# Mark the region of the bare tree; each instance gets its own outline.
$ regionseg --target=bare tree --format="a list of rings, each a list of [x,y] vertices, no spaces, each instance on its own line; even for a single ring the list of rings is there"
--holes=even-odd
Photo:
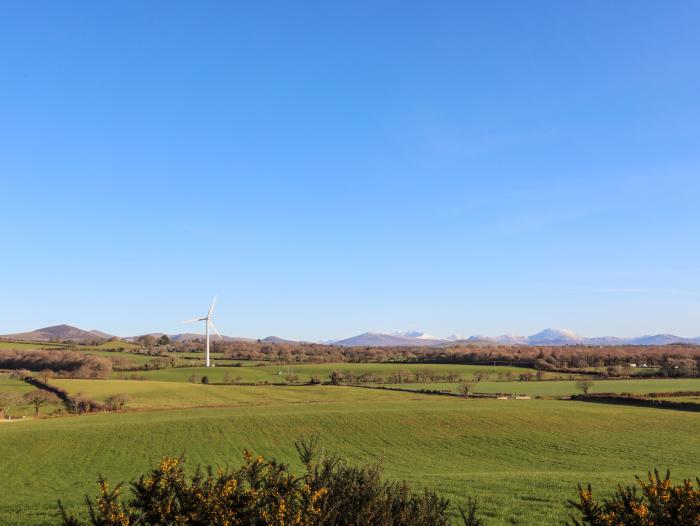
[[[41,407],[54,403],[59,403],[60,399],[53,393],[41,389],[37,389],[27,393],[23,396],[23,400],[28,404],[33,406],[35,410],[35,416],[38,416]]]
[[[472,394],[473,390],[473,384],[470,382],[463,382],[458,385],[457,390],[459,394],[466,398],[468,398],[471,392]]]
[[[0,419],[5,418],[6,414],[10,411],[10,409],[20,404],[21,402],[21,397],[17,393],[11,392],[0,392]]]
[[[43,369],[37,375],[40,380],[45,384],[47,384],[52,377],[53,379],[54,373],[52,370],[48,369]]]
[[[580,390],[585,394],[588,394],[590,390],[594,384],[594,382],[592,379],[585,378],[578,380],[576,383],[576,387]]]

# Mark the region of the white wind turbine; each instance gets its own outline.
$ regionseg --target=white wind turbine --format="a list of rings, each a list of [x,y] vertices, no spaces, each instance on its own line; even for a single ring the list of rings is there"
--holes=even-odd
[[[218,296],[215,297],[207,314],[205,317],[200,317],[189,320],[184,321],[183,323],[192,323],[200,321],[205,321],[206,347],[206,351],[205,358],[206,368],[211,366],[210,356],[209,333],[209,328],[211,327],[221,340],[222,339],[221,335],[214,325],[211,319]]]

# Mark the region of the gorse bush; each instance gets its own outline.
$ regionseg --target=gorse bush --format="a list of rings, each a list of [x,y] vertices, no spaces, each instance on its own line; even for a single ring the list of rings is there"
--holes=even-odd
[[[99,479],[99,494],[95,502],[87,497],[88,519],[84,522],[69,513],[60,504],[63,526],[78,526],[84,524],[95,526],[174,525],[211,526],[264,525],[287,526],[360,526],[445,526],[451,524],[448,511],[449,501],[430,491],[416,492],[404,483],[392,483],[381,480],[381,465],[354,467],[338,456],[318,454],[317,441],[313,439],[297,442],[297,449],[305,470],[302,476],[294,476],[286,465],[245,451],[243,465],[237,469],[198,469],[192,477],[185,474],[182,458],[164,458],[157,467],[131,484],[132,497],[125,502],[120,484],[112,488],[104,478]],[[476,506],[472,500],[468,510],[461,513],[463,523],[468,526],[478,526],[482,524],[476,517]]]
[[[653,474],[649,472],[646,481],[637,476],[637,486],[619,486],[612,498],[598,502],[594,500],[590,483],[585,489],[579,484],[579,501],[568,501],[578,512],[579,516],[572,518],[572,525],[577,526],[695,526],[700,525],[700,479],[696,479],[697,486],[690,480],[684,480],[682,484],[673,487],[668,470],[663,479],[655,469]]]

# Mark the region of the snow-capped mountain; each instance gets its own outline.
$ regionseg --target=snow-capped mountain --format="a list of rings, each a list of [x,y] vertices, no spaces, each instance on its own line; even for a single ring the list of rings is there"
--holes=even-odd
[[[536,345],[567,345],[581,343],[586,339],[567,329],[546,329],[527,338],[529,344]]]
[[[389,333],[393,336],[398,336],[405,337],[422,339],[427,340],[439,340],[440,338],[421,331],[415,330],[410,330],[406,331],[396,331]]]
[[[385,333],[370,332],[346,339],[334,341],[332,344],[346,346],[435,346],[464,343],[487,343],[507,345],[528,345],[551,346],[580,345],[665,345],[677,343],[700,344],[700,338],[683,338],[668,334],[652,335],[634,338],[623,338],[610,336],[589,338],[581,336],[569,329],[548,328],[529,336],[524,336],[512,333],[499,336],[476,335],[465,337],[454,334],[445,338],[436,337],[421,331],[414,330]]]
[[[367,332],[353,337],[334,342],[334,345],[347,346],[384,346],[388,347],[401,346],[430,346],[443,344],[445,340],[437,339],[432,339],[415,336],[404,336],[400,334],[391,334],[371,332]]]

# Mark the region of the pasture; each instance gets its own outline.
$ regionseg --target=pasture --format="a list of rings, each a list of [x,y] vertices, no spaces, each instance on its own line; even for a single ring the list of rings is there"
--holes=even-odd
[[[550,381],[519,381],[503,382],[483,381],[473,383],[473,389],[475,393],[493,394],[500,393],[506,394],[551,397],[560,397],[581,394],[581,390],[576,386],[576,381],[568,380],[552,380]],[[645,394],[655,392],[690,391],[700,391],[700,378],[666,379],[648,379],[594,380],[590,393],[624,393]],[[459,383],[409,383],[393,386],[389,385],[385,386],[388,390],[393,387],[403,389],[418,390],[437,390],[455,393]]]
[[[236,362],[242,365],[238,367],[216,367],[212,368],[200,367],[172,368],[137,372],[147,380],[175,382],[188,382],[193,373],[200,377],[206,375],[212,383],[223,383],[225,374],[245,383],[285,383],[287,375],[296,375],[299,382],[308,382],[314,375],[327,382],[329,374],[335,370],[348,371],[355,375],[368,374],[385,377],[397,372],[405,372],[410,373],[430,371],[439,374],[456,374],[466,379],[470,379],[478,373],[487,377],[495,377],[508,374],[515,375],[533,373],[532,368],[483,365],[393,363],[359,363],[283,364],[277,365],[271,364],[257,365],[259,362]],[[544,373],[545,378],[561,377],[560,373]],[[120,373],[115,373],[116,378]]]
[[[7,349],[18,349],[22,350],[27,349],[59,349],[68,347],[65,344],[42,342],[14,341],[0,340],[0,350]]]
[[[227,393],[231,407],[124,413],[25,421],[0,427],[0,450],[14,452],[0,457],[0,524],[35,524],[55,518],[58,497],[74,510],[81,506],[83,493],[95,494],[95,478],[99,472],[114,482],[130,479],[152,466],[162,455],[185,455],[191,468],[199,464],[239,464],[242,451],[245,447],[290,463],[298,469],[293,443],[297,437],[318,432],[325,448],[341,453],[357,463],[382,459],[386,477],[438,489],[458,504],[468,496],[477,496],[490,524],[559,525],[566,519],[566,499],[574,497],[577,481],[592,481],[595,488],[608,489],[654,467],[671,468],[676,477],[695,476],[700,470],[700,460],[697,455],[700,414],[553,400],[509,401],[464,399],[336,386],[292,387],[239,387],[182,385],[192,397],[194,387]],[[147,399],[155,393],[132,393]],[[147,383],[130,382],[138,387]]]
[[[0,372],[0,392],[10,392],[20,396],[36,389],[36,388],[20,380],[10,378],[9,373]],[[17,417],[25,415],[30,416],[34,416],[34,409],[25,403],[21,403],[16,406],[11,407],[7,414],[13,417]],[[50,404],[40,408],[40,414],[47,415],[52,413],[62,406],[59,404]]]
[[[151,381],[113,380],[54,379],[51,383],[73,394],[81,393],[94,400],[105,401],[110,395],[126,394],[130,397],[126,409],[133,410],[179,409],[186,408],[235,406],[264,406],[278,404],[308,404],[321,403],[330,404],[372,402],[388,402],[406,399],[398,392],[386,390],[376,393],[372,390],[339,386],[248,386],[208,385],[173,382]],[[410,395],[412,400],[421,400],[426,395]]]

